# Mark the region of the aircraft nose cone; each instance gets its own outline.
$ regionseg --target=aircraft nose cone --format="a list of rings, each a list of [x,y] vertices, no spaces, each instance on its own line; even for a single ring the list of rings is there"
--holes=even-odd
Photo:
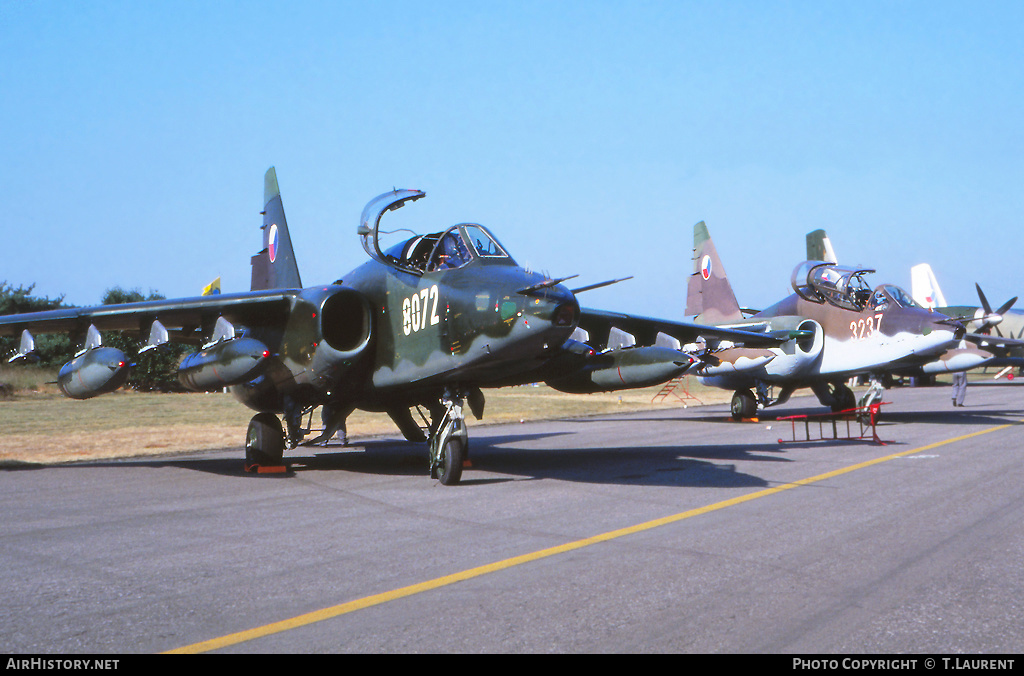
[[[535,298],[529,305],[530,313],[535,317],[549,322],[553,327],[575,327],[580,315],[579,305],[573,293],[559,284],[543,296]]]

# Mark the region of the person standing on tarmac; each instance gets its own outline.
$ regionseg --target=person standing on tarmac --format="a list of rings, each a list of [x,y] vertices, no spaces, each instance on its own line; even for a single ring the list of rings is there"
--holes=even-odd
[[[960,371],[953,374],[952,397],[952,402],[954,407],[963,407],[965,399],[967,387],[967,376],[965,371]]]

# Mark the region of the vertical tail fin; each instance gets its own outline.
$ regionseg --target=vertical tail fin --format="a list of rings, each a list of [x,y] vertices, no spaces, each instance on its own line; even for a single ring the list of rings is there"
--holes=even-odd
[[[263,222],[263,249],[251,258],[252,272],[251,290],[260,290],[284,288],[301,288],[302,285],[286,221],[275,170],[272,166],[265,174]]]
[[[717,324],[743,320],[743,316],[705,223],[701,221],[694,226],[694,270],[689,280],[687,292],[687,302],[685,314],[689,316],[697,315],[702,322]]]
[[[947,307],[946,301],[929,264],[924,263],[911,267],[912,295],[915,302],[928,309],[934,309],[938,307]]]
[[[823,261],[835,264],[838,260],[826,232],[822,228],[806,234],[807,260]]]

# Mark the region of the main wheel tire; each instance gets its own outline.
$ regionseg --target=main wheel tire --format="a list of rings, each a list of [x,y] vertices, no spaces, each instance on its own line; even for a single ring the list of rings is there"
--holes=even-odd
[[[857,401],[855,393],[849,387],[844,384],[840,384],[833,389],[833,403],[830,409],[834,412],[838,412],[855,408],[857,407]]]
[[[437,471],[439,481],[444,485],[454,485],[459,483],[463,469],[463,465],[466,455],[466,449],[461,436],[453,435],[446,441],[442,452],[441,463]]]
[[[281,422],[276,415],[269,413],[260,413],[253,417],[249,424],[246,437],[246,468],[258,465],[269,466],[282,464],[285,441],[283,429]]]
[[[732,417],[736,420],[755,417],[757,410],[757,402],[752,392],[748,391],[738,391],[734,393],[731,404],[731,409]]]

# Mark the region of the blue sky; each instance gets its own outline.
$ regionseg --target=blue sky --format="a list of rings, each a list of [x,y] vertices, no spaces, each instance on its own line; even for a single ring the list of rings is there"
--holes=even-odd
[[[428,197],[394,214],[389,222],[427,232],[469,220],[489,226],[519,263],[585,284],[634,274],[634,280],[581,295],[583,305],[671,318],[682,317],[695,221],[706,221],[742,305],[762,307],[788,294],[791,270],[804,258],[806,232],[825,227],[842,260],[877,268],[873,281],[910,285],[910,265],[931,262],[949,302],[975,303],[978,281],[994,305],[1024,292],[1019,268],[1024,208],[1024,4],[1017,2],[746,2],[532,1],[444,2],[64,2],[0,0],[0,184],[4,189],[2,279],[78,305],[95,304],[112,285],[189,296],[218,275],[226,292],[249,289],[249,257],[259,249],[264,171],[275,165],[303,280],[307,285],[334,280],[366,259],[354,230],[364,204],[391,187],[423,189]]]

